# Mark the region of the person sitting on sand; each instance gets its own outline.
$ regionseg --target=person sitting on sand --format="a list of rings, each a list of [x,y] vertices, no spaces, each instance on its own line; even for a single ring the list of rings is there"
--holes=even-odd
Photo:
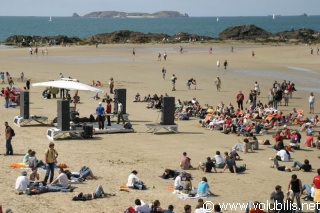
[[[137,93],[134,98],[133,102],[140,102],[141,101],[140,96],[140,95],[141,94]]]
[[[36,156],[36,152],[34,151],[33,150],[30,154],[29,161],[29,167],[32,168],[37,167],[45,165],[44,164],[40,159],[40,161],[36,158],[35,154]]]
[[[208,173],[212,172],[212,170],[213,168],[216,173],[217,171],[215,165],[212,161],[210,157],[207,157],[207,161],[205,163],[199,162],[198,169],[200,169],[204,172],[207,173],[208,171]]]
[[[61,188],[68,188],[69,184],[69,180],[67,175],[65,174],[64,169],[60,167],[59,172],[59,174],[57,178],[53,180],[51,184],[50,185]]]
[[[214,194],[210,191],[210,187],[208,183],[207,182],[207,178],[205,177],[204,176],[200,182],[199,182],[197,190],[197,195],[195,196],[200,197],[204,197],[208,195],[208,194],[212,195]]]
[[[175,179],[174,184],[174,191],[175,189],[174,193],[176,193],[178,191],[183,189],[182,176],[183,178],[184,173],[181,172]]]
[[[238,142],[238,143],[233,146],[232,149],[233,150],[237,150],[241,151],[245,154],[249,151],[247,150],[251,150],[252,153],[253,151],[251,144],[250,144],[248,139],[246,137],[243,141],[242,143],[239,139]]]
[[[96,86],[98,87],[102,87],[102,83],[98,80],[97,79]]]
[[[152,204],[151,206],[151,210],[150,213],[162,213],[164,212],[164,208],[163,210],[161,206],[160,208],[160,202],[159,200],[155,200]]]
[[[27,153],[24,157],[23,159],[23,163],[29,163],[29,160],[30,154],[32,151],[30,148]]]
[[[129,175],[127,184],[126,185],[127,187],[134,188],[140,190],[146,189],[146,187],[142,181],[137,177],[138,172],[135,170],[133,170],[130,175]]]
[[[310,163],[309,164],[309,160],[305,159],[304,162],[304,164],[300,163],[299,161],[295,161],[292,167],[294,171],[297,165],[299,167],[298,170],[301,170],[305,172],[310,172],[312,171],[312,167]]]
[[[20,194],[27,189],[28,186],[30,182],[29,181],[28,176],[27,178],[27,173],[26,171],[22,171],[20,176],[16,179],[15,188],[19,194]]]
[[[212,158],[212,160],[214,163],[216,168],[223,168],[225,164],[225,162],[224,158],[220,155],[220,151],[216,151],[216,155]]]
[[[232,155],[233,159],[237,160],[240,160],[240,156],[239,155],[236,151],[237,150],[232,150],[229,154],[229,156],[225,161],[231,157]]]
[[[235,174],[244,172],[246,170],[246,166],[245,164],[242,166],[236,166],[236,164],[233,156],[229,156],[231,157],[227,160],[226,159],[226,164],[222,172],[221,170],[221,174],[222,173],[227,169],[228,166],[230,172],[232,173],[236,173]]]
[[[182,193],[185,194],[190,194],[192,190],[193,186],[192,188],[191,177],[186,177],[186,179],[184,183]]]
[[[191,165],[191,160],[188,156],[187,158],[187,153],[185,152],[183,152],[183,155],[180,159],[180,167],[185,170],[187,170],[193,168]]]
[[[279,161],[288,162],[290,161],[290,154],[287,150],[283,149],[281,149],[281,150],[277,152],[276,156],[273,158],[272,157],[270,158],[271,160],[276,159]]]
[[[149,213],[151,209],[150,208],[148,204],[144,203],[145,202],[139,199],[137,199],[135,200],[135,204],[136,206],[134,208],[135,211],[139,213]]]

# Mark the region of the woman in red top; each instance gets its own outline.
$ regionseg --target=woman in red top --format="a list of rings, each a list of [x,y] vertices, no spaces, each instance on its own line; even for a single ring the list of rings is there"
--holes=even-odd
[[[107,100],[106,113],[109,114],[111,113],[112,106],[111,105],[110,100]],[[107,115],[107,122],[108,122],[107,126],[111,126],[110,115]]]

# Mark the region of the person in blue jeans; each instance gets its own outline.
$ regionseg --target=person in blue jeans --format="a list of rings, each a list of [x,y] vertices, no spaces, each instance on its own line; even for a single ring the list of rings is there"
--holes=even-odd
[[[46,170],[46,174],[44,180],[44,182],[48,183],[47,182],[50,174],[50,183],[52,183],[54,176],[54,170],[56,162],[57,156],[58,158],[58,153],[54,148],[54,144],[55,143],[51,142],[49,144],[49,149],[46,150],[45,155],[45,164],[47,168]]]
[[[228,167],[230,172],[233,173],[237,174],[240,173],[244,172],[246,169],[246,164],[245,164],[242,166],[237,166],[233,156],[230,156],[230,158],[226,160],[226,163],[224,168],[223,171],[220,172],[223,173],[227,168]]]
[[[293,168],[295,168],[297,165],[299,168],[299,170],[303,170],[305,172],[310,172],[312,171],[312,167],[309,162],[309,160],[305,159],[304,162],[304,164],[300,163],[299,161],[295,161],[292,167]]]
[[[87,194],[82,193],[82,192],[78,194],[78,196],[73,197],[73,201],[80,201],[78,200],[83,201],[90,200],[100,198],[102,198],[106,196],[115,196],[115,194],[108,194],[104,192],[103,187],[99,184],[96,189],[95,192],[91,193],[85,193]]]
[[[69,188],[71,189],[61,187],[51,186],[50,185],[46,186],[40,186],[42,185],[36,186],[32,185],[26,190],[26,194],[29,195],[40,194],[50,192],[73,192],[73,189],[75,188]]]

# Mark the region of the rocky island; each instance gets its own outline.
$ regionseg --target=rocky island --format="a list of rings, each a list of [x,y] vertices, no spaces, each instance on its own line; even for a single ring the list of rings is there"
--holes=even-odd
[[[115,11],[98,11],[96,12],[92,12],[84,15],[84,17],[95,18],[159,18],[178,17],[189,17],[188,14],[182,14],[176,11],[162,11],[154,13],[130,13]]]

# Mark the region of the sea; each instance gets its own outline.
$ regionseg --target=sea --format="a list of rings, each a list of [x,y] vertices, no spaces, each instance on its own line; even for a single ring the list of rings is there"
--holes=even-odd
[[[51,17],[51,21],[49,21],[50,17],[26,17],[0,16],[0,42],[13,35],[48,36],[62,35],[69,36],[74,36],[82,38],[102,33],[108,33],[119,30],[128,30],[146,33],[163,33],[171,35],[182,32],[216,38],[218,37],[219,33],[229,27],[238,25],[253,24],[272,33],[280,32],[295,29],[307,28],[320,31],[320,16],[274,16],[261,16],[255,17],[251,16],[217,17],[200,17],[178,18],[100,18],[68,17]]]

